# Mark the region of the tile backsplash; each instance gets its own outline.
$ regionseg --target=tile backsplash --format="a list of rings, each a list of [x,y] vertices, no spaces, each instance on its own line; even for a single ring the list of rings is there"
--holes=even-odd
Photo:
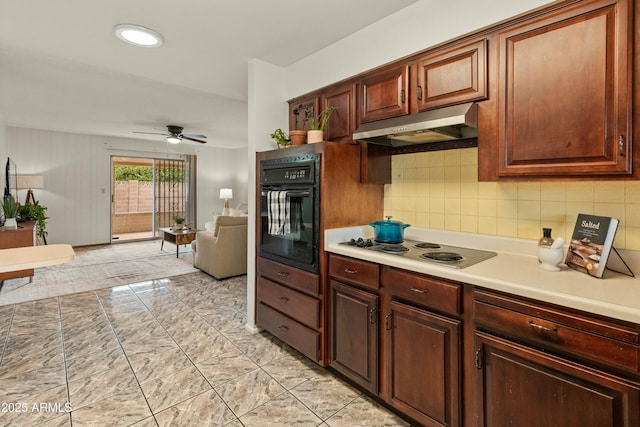
[[[621,221],[614,244],[619,249],[640,250],[640,181],[565,181],[543,182],[477,182],[477,148],[461,149],[399,155],[392,156],[392,183],[385,186],[384,211],[395,219],[419,227],[529,239],[538,239],[542,234],[542,227],[552,227],[552,236],[568,239],[572,233],[578,213],[616,217]]]

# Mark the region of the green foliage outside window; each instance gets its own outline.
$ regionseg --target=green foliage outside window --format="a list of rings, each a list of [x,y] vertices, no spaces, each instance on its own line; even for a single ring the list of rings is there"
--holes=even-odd
[[[119,165],[114,165],[114,175],[115,181],[125,181],[134,180],[142,182],[153,182],[153,168],[149,166]],[[162,168],[156,173],[159,173],[159,181],[162,182],[182,183],[184,180],[184,168]]]

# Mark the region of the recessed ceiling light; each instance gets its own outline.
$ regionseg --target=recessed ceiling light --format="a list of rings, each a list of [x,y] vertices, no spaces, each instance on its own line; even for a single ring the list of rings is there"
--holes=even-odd
[[[173,136],[170,136],[166,138],[166,141],[172,144],[177,144],[181,142],[181,139],[177,137]]]
[[[158,33],[150,29],[138,25],[130,24],[119,24],[114,27],[114,31],[117,37],[130,44],[140,47],[145,47],[149,48],[160,47],[163,43],[163,37]]]

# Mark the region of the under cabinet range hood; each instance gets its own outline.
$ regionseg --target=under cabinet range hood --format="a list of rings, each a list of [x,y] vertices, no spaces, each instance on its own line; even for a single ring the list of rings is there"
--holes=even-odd
[[[353,135],[353,139],[375,144],[384,145],[393,147],[473,138],[477,137],[477,103],[467,103],[437,109],[420,113],[376,121],[363,124]]]

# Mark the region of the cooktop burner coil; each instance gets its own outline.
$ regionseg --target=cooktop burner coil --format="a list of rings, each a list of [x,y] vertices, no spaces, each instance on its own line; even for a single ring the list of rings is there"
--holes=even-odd
[[[401,253],[409,251],[410,250],[406,247],[400,244],[385,244],[381,246],[380,245],[380,250],[385,252],[396,253]]]
[[[415,248],[424,249],[438,249],[442,247],[440,245],[436,243],[426,242],[419,242],[414,245]]]
[[[452,262],[462,260],[463,256],[458,253],[452,252],[426,252],[420,255],[421,257],[426,258],[437,261],[446,262]]]

